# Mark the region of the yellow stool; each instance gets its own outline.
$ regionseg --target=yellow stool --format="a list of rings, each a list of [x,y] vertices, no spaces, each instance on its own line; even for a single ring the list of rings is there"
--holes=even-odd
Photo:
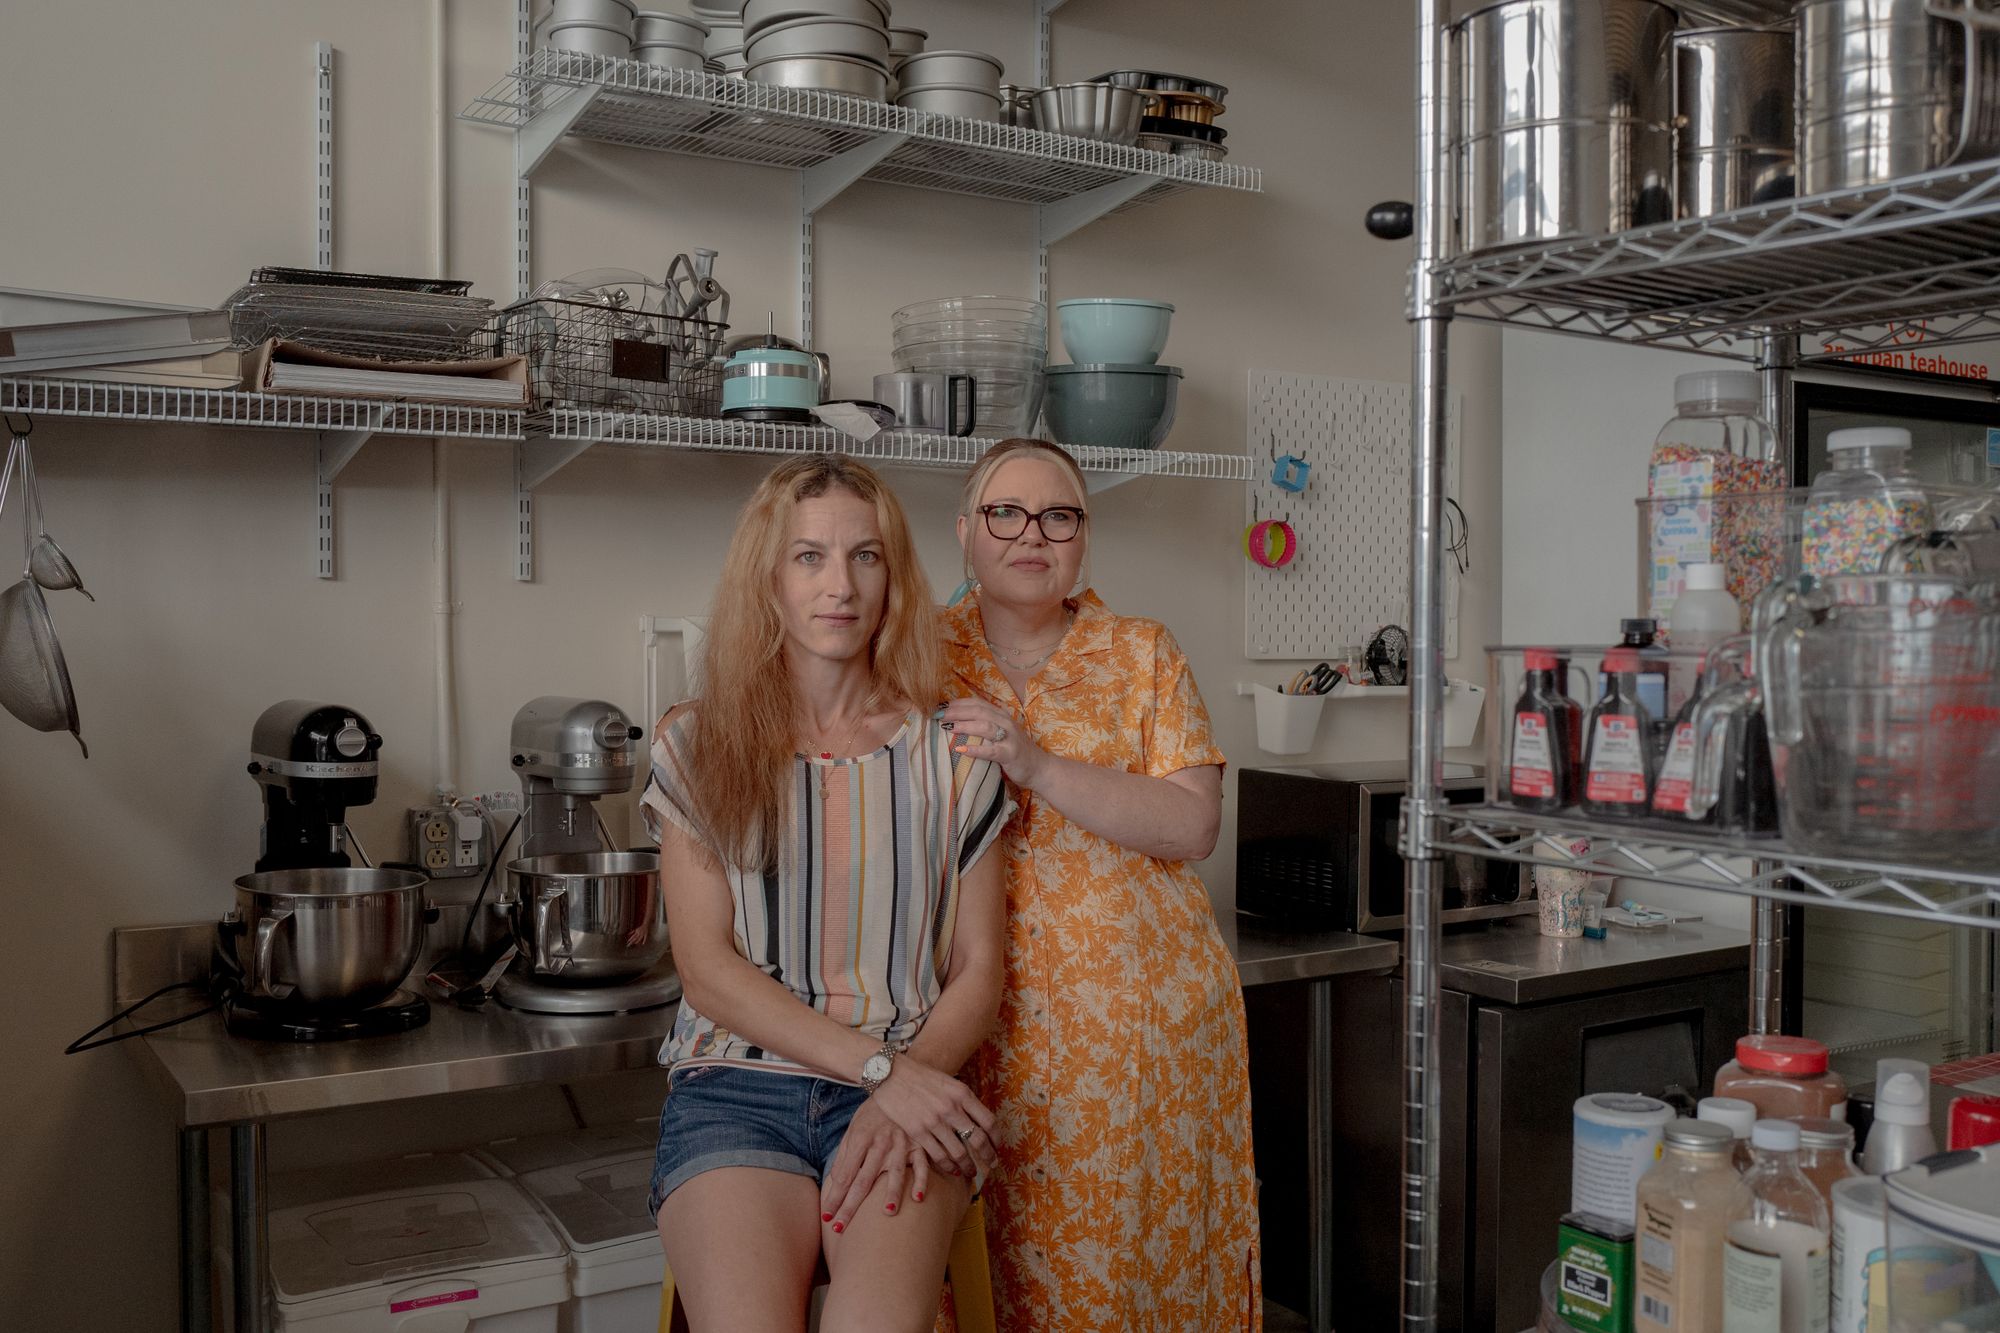
[[[975,1195],[952,1239],[947,1265],[959,1333],[995,1333],[996,1328],[981,1200]],[[684,1316],[678,1318],[673,1275],[668,1268],[663,1281],[658,1333],[683,1333],[687,1328]]]

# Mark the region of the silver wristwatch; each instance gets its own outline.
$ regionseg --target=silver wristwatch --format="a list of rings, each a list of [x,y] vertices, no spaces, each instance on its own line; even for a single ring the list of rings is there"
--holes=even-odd
[[[878,1050],[867,1058],[862,1066],[860,1083],[865,1093],[871,1094],[887,1081],[892,1072],[894,1058],[898,1051],[898,1046],[894,1042],[885,1041]]]

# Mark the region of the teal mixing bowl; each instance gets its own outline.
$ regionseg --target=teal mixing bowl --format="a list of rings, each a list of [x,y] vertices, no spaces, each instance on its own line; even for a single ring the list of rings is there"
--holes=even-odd
[[[1066,349],[1075,363],[1094,365],[1151,365],[1157,362],[1167,343],[1174,306],[1164,302],[1119,298],[1085,298],[1057,302],[1059,324]]]
[[[1044,410],[1048,425],[1058,440],[1070,444],[1133,449],[1154,449],[1167,438],[1175,418],[1178,389],[1183,373],[1180,368],[1147,364],[1072,364],[1047,367]]]

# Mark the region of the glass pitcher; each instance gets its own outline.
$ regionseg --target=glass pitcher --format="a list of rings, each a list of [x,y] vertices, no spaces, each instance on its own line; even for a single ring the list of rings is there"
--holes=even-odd
[[[1938,863],[1984,862],[2000,849],[2000,808],[1991,797],[2000,787],[2000,614],[1991,585],[1905,575],[1842,575],[1796,586],[1758,638],[1757,673],[1763,683],[1783,832],[1800,851]]]
[[[1709,821],[1718,831],[1740,835],[1768,835],[1779,831],[1776,788],[1761,685],[1754,670],[1754,638],[1745,634],[1725,640],[1710,651],[1704,665],[1700,699],[1693,712],[1694,776],[1687,809],[1689,819]],[[1732,671],[1736,678],[1719,683]]]

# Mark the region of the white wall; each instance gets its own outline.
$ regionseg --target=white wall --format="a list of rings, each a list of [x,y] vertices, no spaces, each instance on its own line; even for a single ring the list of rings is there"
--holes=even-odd
[[[0,1327],[164,1330],[173,1322],[173,1129],[162,1102],[126,1052],[56,1053],[108,1010],[108,932],[117,925],[216,918],[254,854],[258,796],[243,770],[251,720],[275,699],[318,696],[360,707],[387,738],[381,798],[353,821],[377,855],[396,844],[399,811],[427,789],[431,730],[430,455],[420,442],[382,438],[365,447],[338,484],[339,580],[311,577],[312,440],[304,434],[41,420],[34,438],[52,522],[100,599],[55,603],[93,757],[0,718],[0,868],[16,940],[0,984],[0,1119],[11,1133],[0,1184]],[[311,262],[311,44],[338,49],[337,264],[378,273],[428,272],[432,169],[427,6],[406,0],[210,0],[197,6],[111,0],[95,5],[9,5],[0,47],[1,284],[200,304],[220,301],[258,264]],[[1402,7],[1282,0],[1257,12],[1187,0],[1074,0],[1057,15],[1057,75],[1086,76],[1114,66],[1186,67],[1229,84],[1231,146],[1269,172],[1263,196],[1199,194],[1104,221],[1059,246],[1050,261],[1055,295],[1156,295],[1179,305],[1169,360],[1188,369],[1174,447],[1239,449],[1249,369],[1407,380],[1402,294],[1409,247],[1372,241],[1359,225],[1369,203],[1410,193],[1408,18]],[[506,786],[505,727],[519,703],[541,692],[596,694],[638,706],[637,615],[700,612],[735,510],[768,464],[755,459],[596,449],[539,492],[538,581],[513,582],[508,448],[451,443],[463,788]],[[715,245],[740,328],[793,322],[797,181],[780,171],[565,143],[536,178],[534,267],[539,278],[603,264],[658,271],[676,250]],[[1010,205],[862,185],[821,215],[821,340],[848,395],[889,364],[888,312],[908,300],[954,292],[1032,292],[1032,213]],[[1241,494],[1229,485],[1164,480],[1129,483],[1099,498],[1096,584],[1116,609],[1166,620],[1186,644],[1232,761],[1257,763],[1242,639]],[[275,1125],[277,1163],[460,1142],[564,1122],[561,1096],[548,1088]],[[448,129],[449,273],[502,301],[511,295],[513,186],[508,136],[453,120]],[[1497,626],[1498,339],[1462,328],[1452,362],[1468,407],[1463,498],[1475,537],[1462,640],[1476,650]],[[946,44],[994,49],[1026,81],[1031,1],[899,0],[897,12]],[[511,3],[450,0],[446,104],[455,113],[512,61]],[[940,592],[958,581],[950,524],[958,477],[896,472]],[[1326,725],[1316,758],[1388,758],[1403,750],[1401,710],[1377,702]],[[1223,911],[1233,903],[1232,836],[1202,869]],[[645,1079],[582,1092],[587,1106],[658,1097]],[[80,1280],[74,1263],[88,1254],[115,1280]]]

